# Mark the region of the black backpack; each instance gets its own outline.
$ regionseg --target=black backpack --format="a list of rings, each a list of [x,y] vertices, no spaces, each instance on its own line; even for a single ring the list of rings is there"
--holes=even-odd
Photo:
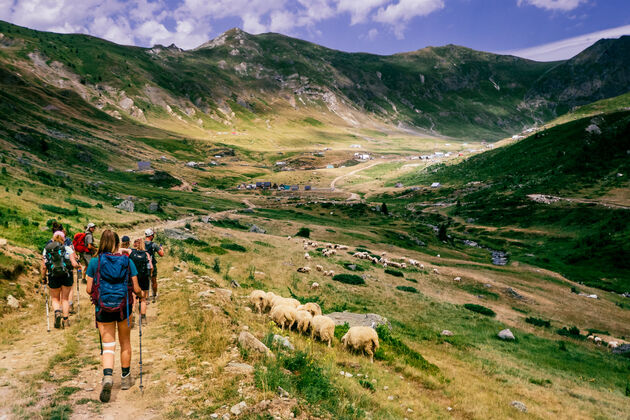
[[[129,257],[134,263],[137,269],[139,278],[146,279],[149,277],[149,253],[146,251],[132,250],[132,251]]]
[[[46,262],[47,271],[54,277],[60,277],[68,274],[69,272],[68,263],[65,257],[65,245],[59,243],[55,241],[51,241],[45,246],[46,258],[47,264]]]

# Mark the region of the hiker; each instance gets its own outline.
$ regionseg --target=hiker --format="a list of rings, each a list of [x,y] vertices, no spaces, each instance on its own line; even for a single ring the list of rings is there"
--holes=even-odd
[[[85,232],[78,233],[74,236],[73,243],[76,252],[79,253],[79,259],[83,267],[82,283],[86,284],[86,276],[87,268],[92,257],[95,253],[97,249],[94,242],[93,234],[96,227],[94,223],[88,223]]]
[[[68,237],[67,232],[61,223],[54,221],[52,222],[51,228],[53,235],[57,232],[63,232],[65,238],[64,245],[69,247],[73,247],[73,241]],[[69,308],[69,314],[75,314],[76,312],[74,306],[73,300],[74,296],[74,288],[71,288],[68,296]],[[53,240],[51,238],[46,245],[50,244]],[[73,270],[70,270],[70,275],[73,276]],[[75,254],[75,261],[76,259],[76,252]]]
[[[140,314],[141,312],[140,322],[146,324],[146,303],[149,293],[151,273],[153,267],[150,255],[145,249],[145,241],[141,238],[139,238],[134,241],[134,249],[131,251],[130,258],[134,263],[138,271],[138,282],[142,291],[139,297],[140,305]]]
[[[125,253],[124,252],[125,249],[130,249],[130,240],[129,236],[126,235],[121,238],[121,252]]]
[[[151,275],[152,290],[153,292],[152,298],[152,302],[155,303],[157,296],[157,291],[158,287],[157,280],[157,267],[156,254],[163,258],[164,252],[163,248],[159,245],[154,243],[153,240],[155,235],[152,229],[149,228],[145,230],[145,249],[151,257],[151,261],[153,268]]]
[[[97,256],[91,259],[87,269],[87,281],[86,290],[95,306],[96,320],[102,342],[102,357],[103,375],[100,399],[103,403],[109,401],[113,384],[113,373],[116,342],[116,331],[118,331],[118,339],[120,346],[121,370],[121,390],[127,390],[134,384],[130,373],[131,355],[130,327],[129,316],[133,313],[132,293],[140,294],[141,290],[138,284],[137,271],[134,263],[125,255],[119,253],[119,242],[116,235],[110,230],[105,230],[101,236]]]
[[[70,309],[69,304],[69,297],[74,282],[72,272],[73,268],[78,266],[74,252],[71,247],[64,245],[65,239],[65,235],[62,230],[55,232],[51,241],[44,247],[41,271],[43,284],[48,283],[55,317],[54,328],[69,327],[68,317]]]

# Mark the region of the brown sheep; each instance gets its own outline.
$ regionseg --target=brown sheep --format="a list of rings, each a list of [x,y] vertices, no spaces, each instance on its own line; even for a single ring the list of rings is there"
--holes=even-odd
[[[264,308],[265,304],[266,293],[264,291],[260,290],[255,290],[253,291],[252,291],[249,297],[250,302],[254,308],[259,312],[257,313],[262,313]]]
[[[331,347],[332,341],[334,337],[335,324],[333,320],[329,317],[320,315],[315,315],[311,323],[311,338],[316,337],[322,341],[328,343],[328,347]]]
[[[365,352],[370,358],[370,362],[373,363],[374,352],[379,348],[379,341],[377,332],[373,328],[365,326],[356,326],[350,328],[346,334],[342,337],[341,341],[344,347],[351,350]]]

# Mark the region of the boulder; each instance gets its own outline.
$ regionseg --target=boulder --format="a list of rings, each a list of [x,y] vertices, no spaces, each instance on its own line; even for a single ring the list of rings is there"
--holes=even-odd
[[[133,212],[134,210],[134,203],[130,200],[123,200],[121,203],[116,206],[116,208],[129,212]]]
[[[2,248],[6,247],[8,243],[7,239],[1,238],[0,239],[0,248]]]
[[[279,345],[287,349],[292,351],[295,349],[291,342],[290,342],[288,337],[280,336],[282,335],[275,334],[273,337],[273,341]]]
[[[238,342],[240,346],[244,349],[264,354],[268,356],[274,356],[267,346],[250,333],[246,331],[242,331],[238,338]]]
[[[622,344],[617,347],[613,349],[612,348],[612,353],[615,354],[619,354],[623,355],[630,354],[630,344]]]
[[[234,362],[230,362],[225,366],[225,371],[230,373],[237,374],[249,374],[254,372],[254,367],[250,365],[243,363]]]
[[[201,219],[202,222],[207,224],[216,220],[213,217],[209,216],[202,216]]]
[[[513,298],[521,300],[525,299],[525,297],[512,288],[511,287],[507,287],[509,288],[505,289],[505,293],[509,296]]]
[[[527,411],[527,408],[525,404],[519,401],[512,401],[511,404],[511,406],[520,411],[524,413],[528,412]]]
[[[7,299],[7,304],[10,308],[14,309],[18,309],[20,305],[18,300],[14,297],[12,295],[8,295],[6,299]]]
[[[165,236],[171,239],[178,240],[194,239],[196,240],[197,239],[195,235],[184,230],[176,228],[168,228],[164,230],[164,232]]]
[[[336,312],[325,315],[333,319],[336,325],[343,325],[347,322],[350,327],[357,326],[368,326],[376,328],[379,325],[387,325],[391,330],[391,325],[387,319],[377,314],[370,313],[366,314],[361,314],[349,312]]]
[[[514,340],[515,338],[513,334],[510,330],[511,329],[503,329],[505,330],[501,330],[498,334],[498,337],[503,340]]]
[[[266,233],[266,230],[262,228],[261,228],[254,224],[250,227],[249,232],[264,234]]]
[[[160,207],[158,203],[156,202],[151,202],[148,207],[148,211],[151,213],[155,213],[159,211],[160,209]]]
[[[452,336],[455,334],[449,330],[443,330],[441,333],[442,336]]]

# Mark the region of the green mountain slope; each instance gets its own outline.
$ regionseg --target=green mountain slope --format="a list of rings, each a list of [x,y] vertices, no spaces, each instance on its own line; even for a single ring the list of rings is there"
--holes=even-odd
[[[626,39],[605,41],[606,53],[595,54],[602,47],[598,44],[566,63],[539,63],[510,56],[500,56],[451,45],[389,56],[345,53],[277,34],[250,35],[235,28],[192,51],[156,46],[150,49],[122,46],[85,35],[63,35],[34,31],[0,21],[0,66],[5,72],[33,74],[28,82],[74,90],[84,101],[116,118],[128,117],[140,123],[163,127],[175,123],[179,130],[202,137],[210,130],[261,128],[279,115],[328,114],[334,125],[356,127],[377,123],[455,137],[494,140],[547,120],[577,104],[614,95],[630,86],[624,69],[625,57],[616,58],[611,52],[624,49]],[[587,95],[582,87],[586,80],[604,87]],[[564,86],[564,92],[553,94],[554,86]],[[611,75],[610,68],[620,69]],[[563,70],[568,65],[573,73]]]

